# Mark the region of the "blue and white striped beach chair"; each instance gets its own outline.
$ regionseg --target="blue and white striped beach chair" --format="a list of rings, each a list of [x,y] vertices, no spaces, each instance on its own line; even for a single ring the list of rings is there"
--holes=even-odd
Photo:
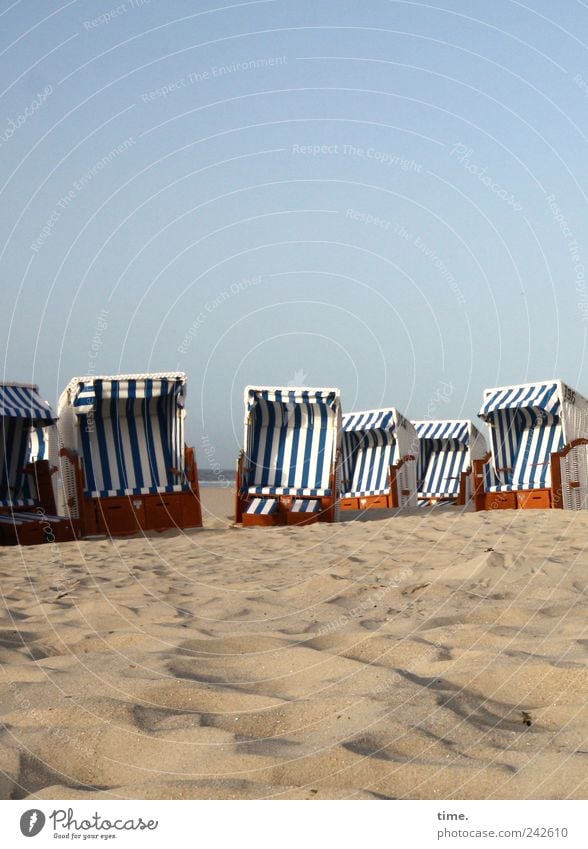
[[[40,397],[37,386],[13,383],[2,383],[0,387],[0,411],[2,434],[0,449],[1,468],[0,473],[0,507],[9,508],[18,508],[36,505],[38,498],[34,476],[26,468],[37,459],[39,443],[45,445],[44,433],[46,428],[54,424],[55,418],[49,404]]]
[[[342,460],[341,509],[346,510],[416,506],[416,479],[415,454],[418,444],[416,433],[412,424],[394,408],[348,413],[343,416]]]
[[[142,530],[160,530],[201,526],[201,512],[196,467],[192,449],[187,449],[184,444],[186,377],[183,373],[146,374],[78,377],[72,380],[60,398],[58,411],[62,477],[65,503],[75,516],[80,518],[84,534],[107,533],[114,535],[133,533]]]
[[[559,505],[560,496],[552,490],[552,456],[574,440],[588,436],[588,401],[560,380],[523,384],[486,390],[480,416],[489,426],[491,454],[489,463],[478,461],[475,468],[476,488],[476,502],[478,509],[545,508]]]
[[[1,383],[0,388],[0,541],[5,544],[33,544],[73,539],[73,529],[68,521],[56,515],[56,508],[49,464],[46,458],[47,431],[53,427],[56,420],[50,405],[40,396],[37,385],[14,383]]]
[[[419,504],[434,504],[442,501],[465,504],[471,499],[472,491],[470,474],[473,461],[484,457],[487,452],[486,441],[470,420],[426,420],[413,422],[419,439],[419,450],[417,474],[418,480],[418,496]]]
[[[334,521],[338,491],[336,467],[340,442],[340,394],[338,389],[247,387],[245,391],[245,422],[244,449],[237,463],[236,521],[248,526],[291,524],[306,524],[316,521]]]

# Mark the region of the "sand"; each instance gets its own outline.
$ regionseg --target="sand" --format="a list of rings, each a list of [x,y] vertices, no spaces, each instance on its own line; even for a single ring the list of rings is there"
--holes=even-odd
[[[586,798],[588,794],[588,514],[557,511],[501,511],[477,514],[446,508],[301,528],[243,530],[230,524],[231,493],[205,488],[205,529],[111,541],[102,539],[51,546],[0,549],[0,584],[3,600],[0,625],[0,798],[13,799],[137,798],[454,799]]]

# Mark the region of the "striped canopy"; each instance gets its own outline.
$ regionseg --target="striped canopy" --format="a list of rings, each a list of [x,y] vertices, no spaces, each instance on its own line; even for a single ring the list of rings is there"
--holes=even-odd
[[[348,413],[343,416],[342,465],[342,497],[361,497],[387,494],[390,489],[390,466],[394,464],[398,458],[397,440],[395,435],[396,427],[396,412],[394,408],[388,409]]]
[[[337,410],[340,402],[340,394],[338,389],[315,389],[293,388],[275,389],[246,387],[246,399],[247,411],[251,412],[259,403],[279,403],[296,405],[301,404],[315,404],[324,406]]]
[[[25,468],[29,463],[45,456],[45,434],[47,427],[54,423],[55,417],[49,404],[41,398],[37,386],[11,383],[0,384],[0,506],[22,507],[36,504],[36,488],[33,476],[25,473]]]
[[[280,389],[247,387],[245,394],[246,418],[245,449],[245,485],[249,494],[266,495],[302,495],[318,497],[332,495],[331,474],[338,440],[340,408],[339,391],[335,389]]]
[[[40,397],[37,386],[11,383],[0,384],[0,417],[18,418],[28,421],[33,424],[48,425],[53,423],[55,419],[52,409],[46,401]]]
[[[466,420],[448,420],[446,421],[422,421],[413,423],[420,440],[454,440],[468,446],[470,439],[470,422]]]
[[[35,503],[35,490],[33,478],[26,474],[24,470],[30,459],[30,422],[22,418],[2,416],[0,420],[0,506],[20,506],[31,505]]]
[[[563,447],[563,436],[560,415],[562,407],[558,384],[554,382],[487,390],[480,415],[490,426],[494,482],[488,487],[489,491],[507,491],[551,487],[550,456]]]
[[[378,410],[344,414],[342,420],[342,428],[344,433],[365,432],[372,430],[385,430],[393,434],[395,428],[394,417],[394,409],[387,410]]]
[[[187,487],[184,465],[184,415],[185,375],[181,374],[151,376],[121,376],[79,379],[69,397],[78,421],[86,484],[86,496],[99,497],[181,491]]]
[[[489,390],[486,394],[483,406],[479,414],[483,420],[488,421],[490,416],[498,410],[513,410],[527,408],[532,408],[556,415],[559,414],[561,405],[557,382],[518,386]]]

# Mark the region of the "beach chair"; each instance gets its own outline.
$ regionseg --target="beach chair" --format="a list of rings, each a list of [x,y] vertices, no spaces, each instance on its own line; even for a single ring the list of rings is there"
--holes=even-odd
[[[307,525],[316,522],[332,522],[337,518],[338,478],[337,472],[340,444],[341,416],[340,393],[338,389],[254,387],[245,388],[245,421],[244,448],[237,462],[235,520],[245,526]]]
[[[552,454],[551,463],[552,489],[552,506],[558,508],[579,510],[588,508],[588,437],[574,439],[558,452]]]
[[[485,390],[480,417],[488,424],[491,450],[485,458],[474,461],[474,494],[476,509],[523,509],[571,506],[573,500],[569,491],[578,482],[565,471],[568,455],[576,459],[588,435],[588,400],[559,380],[544,382],[522,384]]]
[[[419,505],[429,505],[445,502],[461,505],[467,504],[472,496],[472,462],[484,458],[487,453],[487,446],[484,438],[470,420],[427,420],[413,422],[419,439],[419,448],[417,472]]]
[[[63,507],[80,523],[82,536],[101,534],[121,536],[149,530],[159,531],[201,527],[202,521],[198,478],[194,450],[184,445],[186,375],[179,372],[167,373],[76,377],[71,380],[59,399],[58,451],[61,474]]]
[[[17,383],[1,383],[0,391],[0,544],[7,545],[23,544],[28,545],[67,541],[75,538],[75,528],[66,517],[57,515],[52,476],[54,472],[46,458],[47,432],[54,428],[56,418],[50,406],[40,395],[37,385]]]
[[[416,432],[412,424],[394,408],[389,408],[344,414],[342,421],[343,435],[342,439],[341,488],[340,509],[347,510],[380,509],[417,506],[416,457],[418,442]]]

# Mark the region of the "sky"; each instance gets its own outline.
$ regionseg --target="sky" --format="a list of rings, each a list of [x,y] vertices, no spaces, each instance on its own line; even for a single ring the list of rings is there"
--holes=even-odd
[[[588,396],[585,360],[588,313],[587,171],[588,87],[588,5],[580,0],[515,2],[352,0],[254,0],[250,2],[131,0],[108,2],[0,1],[0,255],[2,380],[35,382],[52,405],[74,375],[184,371],[188,374],[187,434],[190,444],[210,446],[201,461],[232,465],[243,441],[243,390],[246,385],[339,387],[344,412],[394,406],[409,418],[477,418],[485,388],[559,377]]]

